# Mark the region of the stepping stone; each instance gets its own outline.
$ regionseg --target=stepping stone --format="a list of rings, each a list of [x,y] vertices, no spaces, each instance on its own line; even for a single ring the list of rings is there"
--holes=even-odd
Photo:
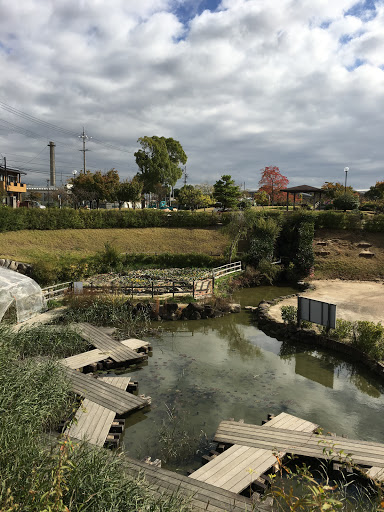
[[[327,242],[325,241],[318,241],[317,244],[319,246],[327,246]]]
[[[326,256],[330,254],[330,251],[325,250],[321,250],[319,251],[315,251],[315,254],[318,256]]]
[[[357,245],[357,247],[366,248],[368,248],[372,246],[373,245],[367,242],[359,242]]]
[[[369,259],[374,257],[375,255],[374,253],[368,250],[363,250],[363,251],[359,253],[359,257],[369,258],[367,259]]]

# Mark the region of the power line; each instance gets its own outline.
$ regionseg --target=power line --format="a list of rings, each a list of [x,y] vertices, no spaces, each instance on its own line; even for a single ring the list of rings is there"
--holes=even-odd
[[[48,128],[52,130],[55,130],[63,134],[73,137],[78,136],[70,130],[60,127],[52,123],[47,122],[33,116],[17,109],[9,105],[2,101],[0,101],[0,108],[12,114],[22,118],[25,120],[36,123],[42,127]],[[101,144],[108,148],[127,153],[131,154],[133,152],[119,146],[115,145],[96,138],[92,140],[97,144]]]

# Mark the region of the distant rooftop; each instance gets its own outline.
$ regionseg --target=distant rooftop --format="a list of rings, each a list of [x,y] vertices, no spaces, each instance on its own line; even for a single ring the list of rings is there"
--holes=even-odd
[[[300,186],[292,187],[280,190],[283,192],[294,193],[301,193],[320,192],[324,192],[324,190],[323,189],[310,186],[306,185],[302,185]]]

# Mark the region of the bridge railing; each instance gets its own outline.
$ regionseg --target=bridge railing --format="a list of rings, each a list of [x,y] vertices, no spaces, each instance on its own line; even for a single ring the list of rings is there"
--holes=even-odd
[[[212,275],[214,279],[217,279],[232,273],[242,271],[241,261],[237,261],[237,262],[230,263],[219,267],[214,268],[212,271]]]

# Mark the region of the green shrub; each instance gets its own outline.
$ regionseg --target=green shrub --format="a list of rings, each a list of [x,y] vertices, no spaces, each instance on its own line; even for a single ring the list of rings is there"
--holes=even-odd
[[[346,225],[346,220],[347,214],[341,212],[328,211],[318,212],[314,215],[315,222],[315,229],[333,229],[338,230],[345,229]]]
[[[384,233],[384,214],[380,214],[372,216],[370,218],[366,220],[364,224],[363,229],[368,232],[375,232]]]
[[[249,264],[256,268],[262,260],[271,262],[274,256],[276,241],[281,228],[278,222],[272,218],[263,216],[254,217],[253,221],[251,239],[249,251],[247,257]]]
[[[359,199],[358,197],[351,193],[346,192],[348,193],[338,195],[338,196],[334,198],[333,203],[335,209],[340,210],[353,210],[358,209],[360,204]]]
[[[291,305],[287,305],[285,306],[281,306],[281,315],[283,320],[285,324],[291,325],[295,325],[297,321],[297,307]]]
[[[353,322],[348,321],[341,319],[336,319],[336,328],[331,330],[329,335],[337,340],[350,340],[352,336],[353,330]]]
[[[369,321],[358,321],[354,323],[353,334],[353,344],[361,350],[365,352],[375,359],[381,361],[384,357],[384,327],[379,323],[376,324]]]
[[[47,230],[60,229],[76,229],[127,228],[134,227],[138,228],[153,227],[180,227],[205,228],[218,225],[218,222],[225,225],[231,221],[230,216],[226,215],[219,216],[208,212],[194,212],[182,211],[169,213],[159,210],[150,209],[121,211],[117,210],[77,210],[69,208],[57,209],[40,209],[20,208],[16,209],[6,208],[0,208],[0,231],[15,231],[25,229]]]

